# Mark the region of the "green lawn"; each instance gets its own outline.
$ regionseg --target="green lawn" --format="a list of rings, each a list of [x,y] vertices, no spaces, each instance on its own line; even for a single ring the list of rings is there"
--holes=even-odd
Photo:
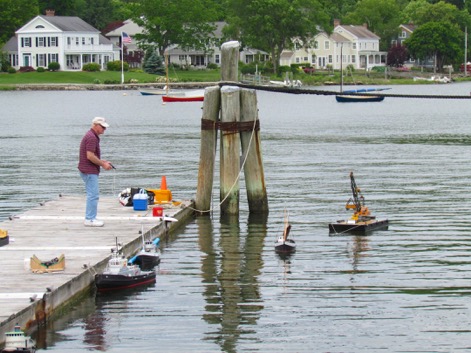
[[[121,83],[121,72],[110,71],[90,72],[67,72],[63,71],[53,72],[46,71],[44,72],[33,72],[9,74],[5,73],[0,73],[0,85],[33,84],[84,84],[107,83]],[[220,74],[219,70],[191,70],[183,71],[174,71],[169,73],[169,79],[173,82],[216,82],[220,80]],[[131,79],[136,80],[140,83],[165,82],[165,76],[153,75],[141,72],[124,72],[124,82],[128,83]]]
[[[67,72],[63,71],[55,72],[38,72],[34,72],[9,74],[7,73],[0,73],[0,90],[5,90],[14,89],[15,85],[22,84],[117,84],[121,83],[121,72],[112,71],[90,72],[78,71],[80,72]],[[204,70],[171,70],[169,73],[169,78],[171,82],[216,82],[220,80],[220,69],[210,70],[206,69]],[[366,76],[363,72],[358,72],[344,82],[344,84],[352,84],[352,83],[369,85],[408,84],[412,83],[417,84],[412,78],[404,78],[402,77],[385,79],[383,73],[370,73]],[[302,81],[304,86],[313,86],[331,83],[339,84],[340,80],[340,74],[320,70],[313,74],[296,73],[294,79],[298,79]],[[137,80],[137,83],[165,83],[165,77],[161,76],[148,74],[141,71],[130,71],[124,73],[124,82],[128,83],[132,80]],[[270,79],[275,80],[282,80],[283,78],[275,75],[271,75]],[[455,80],[470,80],[470,78],[462,78],[457,75]]]

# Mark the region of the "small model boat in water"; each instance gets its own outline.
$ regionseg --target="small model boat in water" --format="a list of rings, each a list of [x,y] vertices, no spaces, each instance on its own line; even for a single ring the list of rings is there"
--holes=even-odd
[[[353,197],[348,200],[346,206],[346,210],[353,210],[354,212],[351,218],[347,220],[339,220],[335,223],[329,224],[329,232],[335,234],[351,233],[355,234],[364,235],[369,232],[374,230],[381,229],[386,230],[388,227],[388,220],[377,220],[375,216],[371,215],[370,211],[365,205],[365,200],[356,184],[353,174],[353,172],[350,172],[351,186]]]
[[[30,337],[25,335],[25,333],[21,330],[19,325],[14,326],[14,331],[10,331],[5,333],[5,347],[0,351],[3,353],[8,353],[12,352],[19,353],[34,353],[36,350],[36,342]]]
[[[117,243],[116,249],[112,249],[112,254],[105,271],[101,274],[95,274],[95,283],[98,291],[102,292],[118,290],[135,287],[146,284],[153,283],[156,281],[156,273],[154,270],[146,271],[141,270],[138,265],[132,265],[128,264],[128,260],[122,255],[122,252]]]
[[[275,243],[275,252],[283,254],[294,252],[296,248],[296,244],[294,240],[290,238],[289,237],[290,232],[291,228],[291,224],[289,222],[289,214],[285,209],[284,226],[283,233],[278,237]]]
[[[133,257],[128,261],[128,265],[138,265],[140,269],[144,271],[153,270],[155,266],[159,265],[161,260],[160,255],[159,242],[160,244],[160,238],[156,238],[155,240],[144,240],[144,232],[142,228],[141,234],[142,232],[143,244],[142,249]]]

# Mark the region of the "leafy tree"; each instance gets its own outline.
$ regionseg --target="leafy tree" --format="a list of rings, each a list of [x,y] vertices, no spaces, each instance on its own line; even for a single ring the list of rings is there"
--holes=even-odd
[[[406,39],[405,44],[409,52],[413,57],[424,60],[428,57],[434,57],[436,60],[436,69],[441,70],[444,65],[458,61],[461,57],[463,52],[461,48],[462,40],[461,33],[458,27],[448,22],[430,22],[421,26],[414,31],[410,38]]]
[[[397,67],[401,67],[408,58],[409,56],[407,49],[405,46],[398,44],[391,47],[388,52],[387,61],[387,65],[390,66]]]
[[[401,23],[412,23],[419,26],[421,17],[423,12],[427,12],[432,5],[426,0],[412,0],[402,11],[400,15],[400,19]]]
[[[26,23],[38,14],[38,2],[30,0],[0,0],[0,43],[5,43],[14,35],[15,31],[22,27]]]
[[[455,5],[441,1],[434,4],[430,4],[425,0],[415,0],[410,2],[402,12],[401,15],[401,19],[402,23],[412,23],[418,26],[430,22],[443,22],[458,23],[464,27],[464,23],[467,21],[468,13],[458,9]]]
[[[286,48],[290,48],[293,46],[292,39],[298,37],[305,43],[322,28],[329,32],[330,30],[329,18],[322,6],[317,0],[240,0],[232,2],[232,15],[228,20],[234,28],[239,29],[239,38],[243,44],[269,52],[273,63],[273,69],[276,73],[281,53]],[[232,35],[237,36],[237,34],[234,30]]]
[[[344,17],[348,13],[353,11],[358,0],[319,0],[326,12],[330,18],[330,22],[333,22],[333,19],[340,19]]]
[[[397,31],[400,24],[400,18],[399,16],[400,10],[395,0],[360,0],[357,4],[354,11],[350,13],[344,18],[343,22],[359,25],[366,23],[368,27],[368,29],[377,35],[381,38],[380,47],[381,50],[386,50],[389,48],[392,38],[396,37]]]
[[[133,3],[133,9],[134,13],[133,20],[139,25],[143,27],[143,33],[135,35],[135,38],[148,44],[156,44],[160,54],[163,54],[167,48],[173,45],[178,45],[185,50],[190,48],[204,50],[208,45],[208,39],[215,28],[212,24],[216,19],[216,11],[210,7],[212,0],[169,0],[165,1],[157,0],[142,0],[138,3]]]

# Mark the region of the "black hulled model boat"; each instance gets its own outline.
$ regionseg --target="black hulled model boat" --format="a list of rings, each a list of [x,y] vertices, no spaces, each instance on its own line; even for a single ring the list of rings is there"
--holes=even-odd
[[[346,205],[346,210],[353,210],[354,212],[351,218],[346,220],[339,220],[335,223],[329,223],[329,233],[335,235],[340,235],[346,233],[361,235],[365,235],[374,230],[387,230],[389,224],[387,219],[381,220],[377,220],[375,216],[371,215],[370,211],[365,205],[365,200],[356,184],[353,174],[353,172],[350,172],[351,186],[353,197],[349,199]]]
[[[101,292],[112,291],[135,287],[146,284],[153,283],[156,281],[156,273],[154,270],[146,271],[141,270],[138,265],[132,265],[128,264],[128,260],[123,256],[120,248],[117,243],[116,249],[112,249],[112,254],[105,271],[101,274],[95,274],[95,283],[98,291]]]

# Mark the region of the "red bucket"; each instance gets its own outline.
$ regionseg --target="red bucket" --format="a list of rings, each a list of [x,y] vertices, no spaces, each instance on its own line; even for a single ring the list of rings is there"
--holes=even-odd
[[[153,210],[153,216],[156,217],[162,217],[163,215],[163,208],[161,207],[154,207]]]

